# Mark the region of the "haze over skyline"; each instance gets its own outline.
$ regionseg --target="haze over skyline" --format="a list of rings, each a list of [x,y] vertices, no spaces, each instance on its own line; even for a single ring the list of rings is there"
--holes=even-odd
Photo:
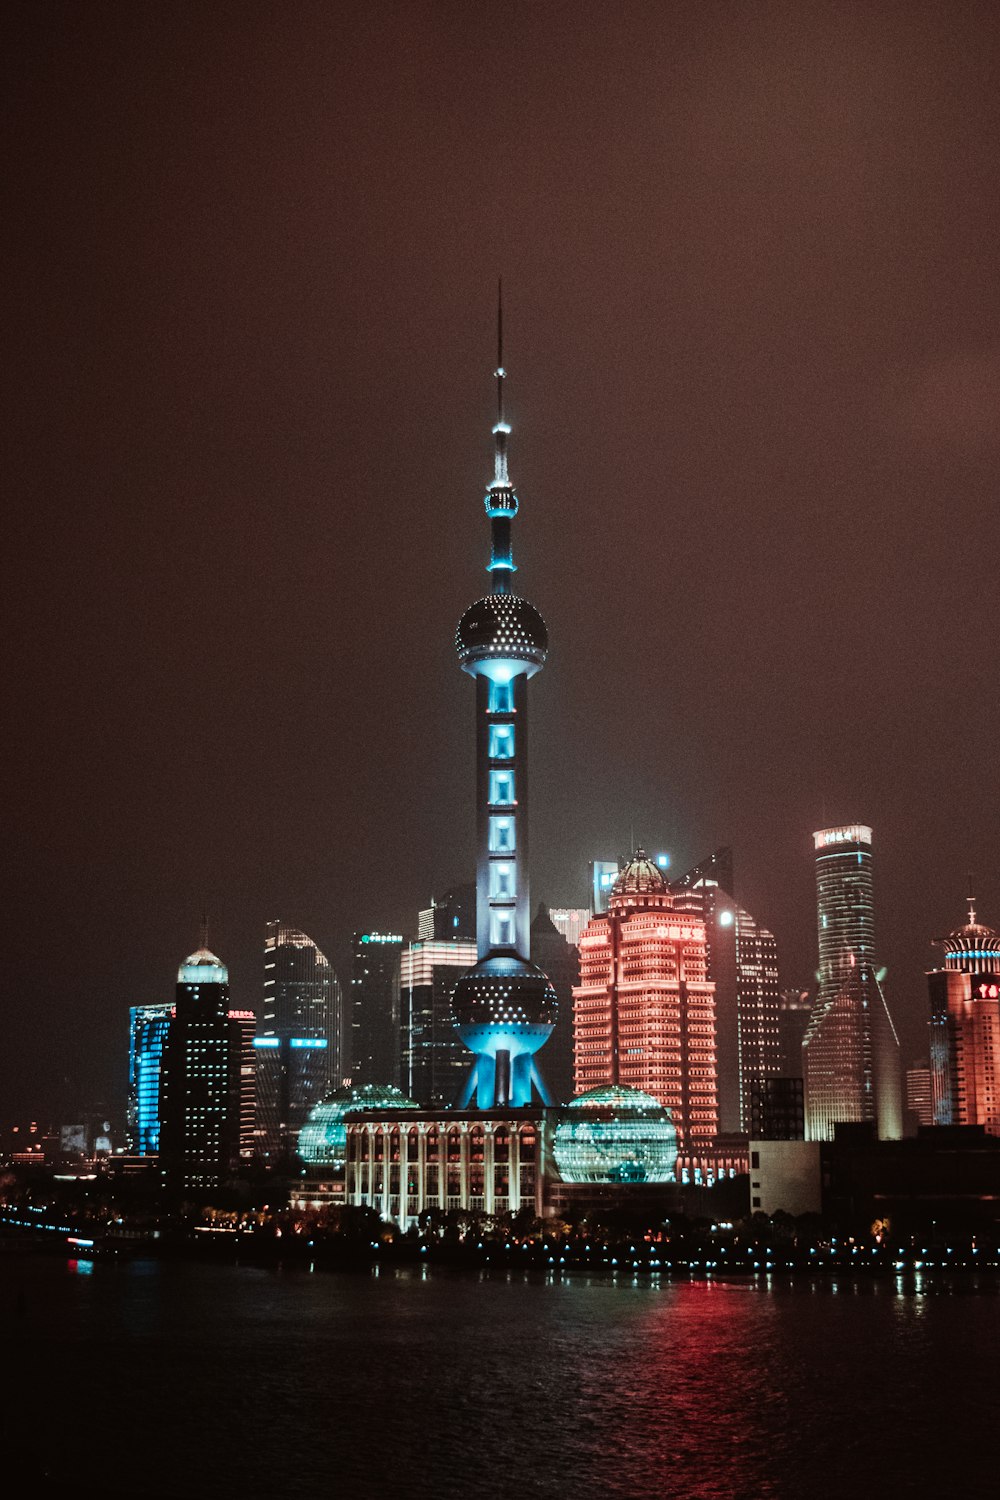
[[[8,433],[8,886],[3,1118],[123,1097],[128,1005],[168,998],[205,908],[237,1002],[260,1004],[265,920],[301,925],[340,967],[352,927],[414,932],[418,907],[474,871],[472,690],[451,644],[461,611],[488,583],[483,491],[490,474],[495,281],[503,272],[511,470],[520,498],[517,582],[547,620],[552,652],[532,702],[532,903],[582,904],[589,858],[626,853],[631,834],[682,871],[724,843],[734,847],[738,899],[777,935],[783,983],[807,985],[817,967],[812,830],[855,820],[874,827],[876,934],[906,1063],[924,1050],[930,939],[961,923],[970,869],[982,919],[1000,926],[995,583],[1000,445],[1000,293],[995,272],[1000,36],[987,4],[629,5],[619,14],[598,5],[272,5],[16,6],[6,12]]]

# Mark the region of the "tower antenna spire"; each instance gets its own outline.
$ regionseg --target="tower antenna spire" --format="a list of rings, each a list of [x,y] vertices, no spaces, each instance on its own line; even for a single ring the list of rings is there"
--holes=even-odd
[[[497,361],[495,372],[497,391],[497,417],[493,427],[494,443],[494,473],[486,494],[486,511],[491,523],[491,555],[488,570],[492,576],[492,592],[502,594],[511,593],[511,575],[516,569],[512,553],[511,523],[518,511],[518,501],[509,477],[507,443],[510,427],[504,415],[504,383],[506,371],[503,362],[503,309],[502,278],[498,278],[497,313]]]
[[[967,900],[969,925],[972,926],[976,925],[976,914],[974,890],[974,878],[971,871],[968,876],[968,891]]]
[[[209,922],[207,913],[203,911],[200,924],[200,935],[199,948],[207,951],[208,945]]]

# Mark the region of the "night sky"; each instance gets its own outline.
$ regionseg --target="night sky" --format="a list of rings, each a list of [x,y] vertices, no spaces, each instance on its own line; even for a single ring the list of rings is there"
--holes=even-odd
[[[878,939],[908,1063],[923,1050],[930,939],[960,922],[969,870],[984,918],[1000,925],[997,643],[1000,291],[997,268],[1000,25],[991,3],[938,3],[376,4],[74,3],[5,7],[5,360],[7,883],[0,1119],[124,1100],[129,1004],[172,998],[177,964],[196,944],[203,907],[239,1004],[259,1001],[265,919],[301,924],[339,964],[354,926],[413,932],[418,907],[473,870],[473,687],[454,659],[454,624],[486,586],[495,285],[503,273],[518,586],[547,618],[552,654],[532,688],[532,897],[583,905],[588,859],[625,852],[631,834],[682,870],[725,842],[734,847],[738,898],[777,934],[784,983],[808,984],[817,963],[811,830],[854,819],[874,826]]]

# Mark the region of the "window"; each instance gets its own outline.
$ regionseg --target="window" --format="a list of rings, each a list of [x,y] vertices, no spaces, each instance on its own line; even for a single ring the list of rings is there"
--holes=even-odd
[[[513,817],[493,815],[489,820],[489,852],[494,853],[511,853],[516,849],[515,828],[515,821]]]
[[[514,927],[513,918],[511,913],[493,910],[490,914],[490,939],[492,947],[512,947],[514,942]]]
[[[509,760],[514,758],[514,726],[510,724],[490,724],[489,729],[489,759],[494,760]]]
[[[503,771],[491,770],[489,774],[489,801],[491,805],[513,805],[515,801],[514,792],[514,775],[512,771]]]
[[[514,711],[513,696],[513,686],[511,682],[496,682],[491,680],[489,684],[488,713],[502,713]]]
[[[759,1169],[760,1163],[760,1155],[759,1151],[751,1151],[751,1167],[754,1169]]]
[[[491,862],[490,867],[490,899],[513,899],[516,895],[516,870],[513,864],[505,862]]]

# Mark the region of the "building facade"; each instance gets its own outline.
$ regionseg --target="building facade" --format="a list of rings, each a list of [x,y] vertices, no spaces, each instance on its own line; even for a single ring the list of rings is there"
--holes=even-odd
[[[256,1106],[255,1151],[262,1160],[274,1162],[283,1161],[296,1152],[298,1134],[314,1105],[338,1077],[341,1063],[341,1000],[339,986],[329,961],[311,938],[293,925],[271,920],[265,928],[263,1005],[259,1033],[253,1042],[256,1070]]]
[[[352,941],[350,1079],[355,1086],[378,1084],[399,1087],[402,1057],[401,1034],[401,970],[404,935],[372,931],[355,933]]]
[[[647,1093],[670,1110],[677,1135],[681,1159],[697,1160],[701,1151],[707,1153],[719,1131],[715,991],[707,972],[706,920],[697,912],[678,910],[664,876],[640,849],[612,886],[607,913],[593,917],[580,941],[580,983],[574,990],[574,1082],[577,1095],[601,1085],[622,1084]]]
[[[173,1003],[160,1004],[135,1006],[130,1009],[130,1036],[128,1090],[126,1125],[129,1150],[135,1155],[156,1156],[160,1146],[160,1081],[162,1054],[174,1008]]]
[[[468,1054],[457,1035],[452,1017],[452,999],[458,979],[477,962],[477,948],[474,940],[431,937],[408,944],[401,954],[402,1084],[405,1093],[427,1107],[445,1107],[455,1102],[468,1070]]]
[[[927,973],[930,1001],[930,1088],[934,1124],[940,1125],[981,1125],[990,1135],[1000,1135],[1000,934],[977,921],[974,901],[970,898],[968,923],[939,941],[945,952],[944,967]]]
[[[899,1138],[902,1133],[901,1071],[898,1040],[876,967],[871,828],[863,825],[846,825],[814,833],[819,944],[818,990],[803,1047],[807,1134],[810,1140],[832,1139],[835,1124],[874,1121],[881,1138]]]
[[[219,1187],[240,1169],[242,1081],[241,1069],[243,1038],[239,1021],[230,1017],[228,970],[204,945],[186,959],[179,969],[174,1010],[163,1046],[160,1081],[160,1165],[166,1185],[176,1192],[202,1193]]]
[[[705,920],[707,973],[715,988],[720,1131],[749,1133],[753,1089],[781,1072],[781,1050],[777,945],[774,936],[735,900],[732,851],[722,847],[671,885],[676,909],[698,912]]]
[[[557,1018],[545,1050],[546,1080],[553,1102],[566,1104],[574,1096],[573,1059],[573,991],[579,980],[579,946],[566,938],[556,925],[553,913],[541,902],[531,925],[532,952],[535,960],[547,975],[557,998]]]
[[[413,1115],[409,1109],[384,1110],[378,1114],[346,1116],[347,1158],[345,1199],[350,1204],[374,1208],[381,1218],[398,1223],[404,1231],[427,1211],[445,1212],[458,1210],[485,1215],[515,1214],[525,1209],[538,1218],[545,1212],[545,1183],[551,1175],[552,1123],[547,1111],[528,1108],[497,1112],[451,1110]]]

